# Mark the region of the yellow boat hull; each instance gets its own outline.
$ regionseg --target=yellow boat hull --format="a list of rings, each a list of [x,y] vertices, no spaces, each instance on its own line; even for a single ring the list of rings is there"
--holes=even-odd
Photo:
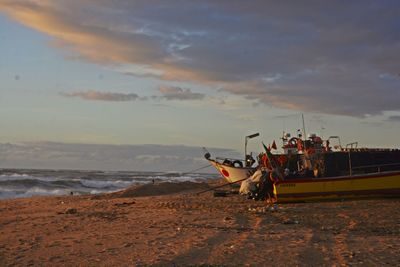
[[[287,180],[277,182],[274,186],[274,193],[278,203],[291,202],[300,202],[318,200],[324,200],[348,198],[357,198],[388,197],[400,197],[400,172],[391,172],[389,173],[376,173],[372,174],[342,177],[324,178],[315,178],[296,180]]]

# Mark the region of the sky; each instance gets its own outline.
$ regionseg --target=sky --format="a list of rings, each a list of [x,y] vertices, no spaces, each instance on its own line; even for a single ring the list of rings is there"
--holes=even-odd
[[[200,165],[203,145],[218,152],[243,154],[244,136],[257,132],[261,135],[249,143],[249,151],[262,151],[261,142],[270,143],[282,136],[283,131],[295,133],[302,126],[300,114],[304,114],[307,133],[316,133],[326,138],[332,135],[340,135],[343,144],[358,141],[361,147],[399,147],[398,137],[400,130],[400,1],[347,1],[269,1],[265,0],[237,1],[110,0],[0,0],[0,160],[0,167],[86,168],[105,168],[185,170]],[[87,165],[81,164],[100,151],[115,151],[106,168],[102,158],[92,157]],[[160,164],[155,145],[162,151],[166,161],[173,159],[180,162],[177,166]],[[127,159],[121,149],[136,150]],[[191,164],[182,159],[192,158]],[[52,158],[56,149],[58,157]]]

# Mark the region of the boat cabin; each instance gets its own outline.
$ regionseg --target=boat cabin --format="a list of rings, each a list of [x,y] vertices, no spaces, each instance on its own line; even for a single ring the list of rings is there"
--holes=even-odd
[[[322,138],[315,134],[309,134],[307,139],[303,140],[300,133],[295,138],[288,133],[284,133],[282,138],[283,144],[283,154],[274,154],[277,164],[285,179],[302,178],[311,178],[345,176],[378,172],[395,171],[400,170],[400,150],[396,149],[357,148],[358,143],[354,142],[343,148],[340,143],[340,137],[333,136],[324,141]],[[334,146],[334,150],[330,145],[330,139],[339,139],[339,145]]]

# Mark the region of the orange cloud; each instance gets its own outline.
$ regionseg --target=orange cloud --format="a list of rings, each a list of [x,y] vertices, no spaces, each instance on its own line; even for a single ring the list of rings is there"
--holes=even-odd
[[[70,11],[47,4],[47,1],[4,1],[0,3],[0,10],[4,10],[11,17],[25,25],[56,38],[53,44],[54,46],[72,49],[83,57],[92,61],[111,64],[122,63],[149,64],[157,60],[162,60],[165,55],[161,46],[149,36],[139,32],[133,33],[128,33],[120,31],[104,26],[99,26],[90,22],[90,18],[84,19],[75,17]]]

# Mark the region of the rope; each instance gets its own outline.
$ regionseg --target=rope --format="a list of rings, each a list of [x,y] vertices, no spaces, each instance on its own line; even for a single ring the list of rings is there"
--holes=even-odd
[[[213,187],[210,188],[196,193],[196,195],[199,195],[204,193],[207,192],[223,187],[234,184],[240,182],[244,181],[245,180],[249,178],[247,177],[243,179],[242,179],[232,182],[217,186]]]
[[[173,173],[164,173],[165,176],[171,175],[178,174],[182,175],[189,174],[193,173],[199,170],[211,167],[213,166],[209,164],[205,165],[207,166],[203,166],[199,168],[197,168],[193,170],[181,173],[177,172]]]
[[[206,164],[208,165],[192,170],[187,172],[181,173],[181,175],[193,173],[199,170],[211,167],[211,165],[210,164]]]

